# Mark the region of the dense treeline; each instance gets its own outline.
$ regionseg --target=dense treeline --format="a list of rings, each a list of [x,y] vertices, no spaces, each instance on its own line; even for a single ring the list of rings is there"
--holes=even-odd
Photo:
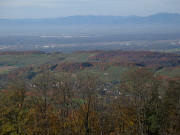
[[[143,67],[162,67],[179,66],[180,64],[180,55],[171,53],[149,52],[151,51],[122,51],[118,50],[116,51],[109,51],[105,52],[101,51],[94,56],[90,57],[90,60],[94,60],[102,62],[120,63],[122,65],[132,64]]]
[[[42,73],[33,78],[32,81],[24,81],[16,79],[16,80],[7,86],[6,90],[2,90],[0,93],[0,134],[5,135],[176,135],[180,134],[180,78],[169,80],[162,80],[151,72],[144,69],[137,69],[124,74],[122,82],[114,85],[112,89],[106,89],[105,84],[96,76],[89,74],[73,75],[65,74],[58,75],[51,72]]]
[[[26,55],[39,54],[44,54],[44,52],[38,51],[3,51],[5,52],[0,52],[0,55]]]

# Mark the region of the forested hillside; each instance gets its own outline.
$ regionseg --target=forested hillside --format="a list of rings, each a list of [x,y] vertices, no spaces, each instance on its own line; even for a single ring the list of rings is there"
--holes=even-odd
[[[180,101],[180,55],[176,54],[166,53],[138,51],[85,51],[63,54],[65,53],[47,53],[32,51],[27,52],[0,52],[0,134],[5,135],[176,135],[180,134],[180,115],[179,111]]]
[[[124,73],[123,79],[120,84],[114,84],[112,88],[109,84],[105,84],[98,77],[91,74],[83,74],[76,76],[65,73],[57,75],[51,72],[45,72],[38,75],[30,81],[18,80],[17,79],[0,92],[1,103],[0,104],[0,134],[21,135],[65,135],[100,135],[98,134],[107,135],[124,135],[128,134],[139,135],[149,135],[180,134],[180,116],[179,112],[180,86],[180,78],[176,78],[168,80],[163,80],[149,71],[144,69],[137,69]]]

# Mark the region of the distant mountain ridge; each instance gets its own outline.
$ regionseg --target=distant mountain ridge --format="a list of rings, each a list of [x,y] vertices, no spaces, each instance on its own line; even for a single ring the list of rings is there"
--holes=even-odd
[[[160,14],[156,14],[148,16],[143,17],[139,16],[96,16],[90,15],[80,16],[74,16],[54,18],[36,19],[0,19],[0,36],[17,35],[57,35],[61,34],[72,35],[70,34],[78,35],[76,34],[83,35],[91,35],[114,34],[127,34],[158,33],[180,33],[180,14],[166,13],[158,13]]]
[[[158,13],[160,14],[156,14],[144,17],[136,16],[95,16],[91,15],[83,16],[76,16],[62,17],[56,18],[38,19],[0,19],[0,25],[9,25],[16,24],[14,25],[27,24],[51,24],[49,25],[54,24],[69,25],[94,24],[106,24],[110,25],[115,24],[180,24],[180,14],[174,13]]]

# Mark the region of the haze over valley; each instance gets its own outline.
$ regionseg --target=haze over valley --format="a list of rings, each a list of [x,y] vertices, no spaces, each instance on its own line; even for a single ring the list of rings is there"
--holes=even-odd
[[[0,0],[0,112],[0,135],[180,135],[180,7],[180,0],[90,0]]]

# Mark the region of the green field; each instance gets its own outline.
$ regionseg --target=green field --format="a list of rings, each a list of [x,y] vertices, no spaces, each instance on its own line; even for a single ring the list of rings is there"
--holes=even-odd
[[[0,68],[0,74],[8,73],[10,71],[14,69],[16,69],[16,67],[14,66],[3,66],[1,67]]]
[[[52,63],[69,62],[84,62],[88,60],[88,57],[94,55],[93,53],[79,53],[65,54],[58,53],[54,54],[37,54],[19,55],[0,55],[0,66],[3,68],[11,66],[16,67],[22,67],[32,65],[36,65],[36,66],[48,63]]]

